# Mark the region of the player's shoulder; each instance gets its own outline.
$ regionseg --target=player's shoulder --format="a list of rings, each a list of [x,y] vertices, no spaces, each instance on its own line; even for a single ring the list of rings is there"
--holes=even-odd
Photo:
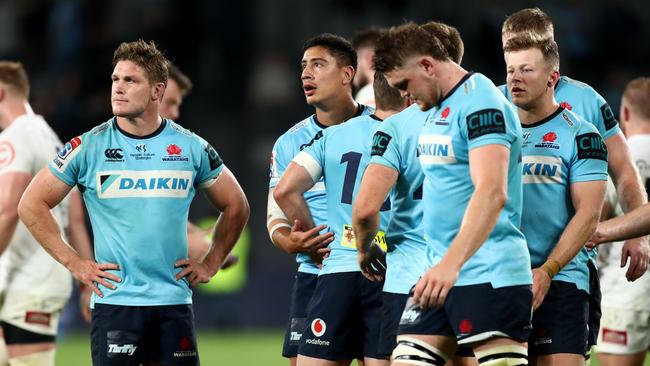
[[[556,92],[564,92],[582,95],[589,96],[599,96],[595,89],[588,84],[584,82],[573,79],[567,76],[561,76],[556,87]]]
[[[301,144],[310,139],[320,130],[324,129],[314,121],[315,115],[311,115],[295,124],[284,133],[277,138],[276,142],[276,146],[281,145]]]
[[[110,135],[111,130],[114,129],[114,123],[115,117],[114,117],[94,127],[88,131],[82,134],[81,137],[84,138],[99,139]]]
[[[393,130],[397,132],[403,130],[412,125],[416,126],[419,118],[423,123],[430,111],[422,111],[418,105],[414,103],[400,112],[393,115],[385,119],[380,125],[379,129],[384,130]]]
[[[461,103],[470,105],[475,103],[477,101],[497,101],[501,103],[508,102],[504,95],[488,77],[480,73],[474,72],[470,72],[465,78],[465,80],[460,84],[457,87],[461,89],[461,95],[465,97],[460,99]]]
[[[169,119],[165,119],[169,125],[169,126],[171,133],[176,135],[183,136],[187,138],[193,138],[196,134],[191,131],[190,130],[183,127],[177,123]]]

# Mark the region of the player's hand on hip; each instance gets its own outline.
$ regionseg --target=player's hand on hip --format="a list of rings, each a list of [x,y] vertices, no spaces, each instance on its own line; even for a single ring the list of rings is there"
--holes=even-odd
[[[413,299],[421,308],[436,307],[440,307],[444,306],[447,295],[458,279],[460,269],[441,261],[425,273],[420,279],[414,288]]]
[[[324,225],[320,225],[308,230],[304,230],[303,226],[299,220],[295,220],[289,236],[290,239],[298,249],[298,251],[311,253],[328,246],[334,239],[334,232],[327,232],[323,234],[318,234],[328,226]]]
[[[184,267],[176,276],[176,280],[179,280],[185,277],[191,286],[193,287],[201,283],[205,283],[209,282],[212,277],[216,275],[216,271],[211,270],[207,265],[201,262],[188,258],[177,261],[175,264],[176,268]]]
[[[365,253],[358,252],[358,258],[361,272],[365,277],[371,281],[382,281],[386,272],[386,254],[374,241]]]
[[[545,297],[550,287],[552,281],[548,273],[543,270],[539,268],[532,269],[533,283],[532,289],[533,295],[533,310],[535,310],[542,304]]]
[[[110,289],[116,289],[116,285],[108,281],[121,282],[121,280],[118,276],[106,271],[111,270],[120,270],[119,265],[112,263],[96,263],[95,261],[87,259],[80,259],[69,266],[74,278],[84,285],[92,289],[98,296],[103,297],[103,293],[99,289],[97,285],[98,284]]]
[[[592,236],[585,245],[588,249],[592,249],[596,247],[602,243],[606,241],[606,240],[603,235],[603,233],[598,229],[602,226],[599,225],[596,230]]]
[[[621,258],[621,267],[625,267],[628,261],[628,256],[630,260],[628,268],[626,272],[626,277],[628,281],[634,281],[643,275],[646,271],[648,267],[648,262],[650,259],[650,246],[647,237],[637,238],[625,241],[622,249]]]

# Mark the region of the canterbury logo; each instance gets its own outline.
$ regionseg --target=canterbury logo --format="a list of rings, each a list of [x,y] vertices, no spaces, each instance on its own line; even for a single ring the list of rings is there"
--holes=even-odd
[[[107,149],[105,150],[105,154],[106,158],[111,159],[123,159],[122,151],[123,150],[118,148],[116,149]]]

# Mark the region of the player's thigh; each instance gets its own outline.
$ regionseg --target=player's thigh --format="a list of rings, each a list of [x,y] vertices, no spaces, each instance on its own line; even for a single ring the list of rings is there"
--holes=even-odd
[[[116,365],[125,366],[138,365],[146,359],[149,338],[148,329],[155,316],[152,312],[151,307],[141,307],[100,304],[96,303],[92,312],[91,329],[91,350],[93,365],[111,366]]]
[[[0,322],[7,324],[25,331],[50,338],[38,340],[39,341],[53,342],[57,332],[60,316],[66,303],[68,298],[18,292],[10,291],[5,294],[4,301],[0,313]],[[23,342],[19,339],[15,339],[14,334],[7,334],[5,338],[8,345],[18,343],[35,343],[30,341]],[[22,334],[19,332],[18,337]]]
[[[381,336],[382,316],[382,293],[383,281],[370,281],[358,271],[356,278],[358,291],[357,296],[359,303],[359,314],[361,318],[360,331],[363,335],[362,356],[366,360],[371,364],[381,363],[380,361],[386,359],[386,355],[379,353]]]
[[[634,354],[614,354],[598,353],[596,356],[601,366],[643,366],[646,358],[647,351],[644,350]]]
[[[536,356],[536,366],[582,366],[586,363],[583,355],[576,354],[560,353],[555,353],[557,354],[541,355]]]
[[[299,354],[297,358],[297,366],[347,366],[351,364],[351,360],[341,360],[335,361],[312,357]]]
[[[190,366],[199,365],[199,359],[196,334],[194,323],[193,305],[187,305],[176,305],[162,306],[158,307],[158,332],[153,332],[154,335],[159,333],[159,354],[158,358],[152,358],[160,360],[161,364],[168,366]]]
[[[357,277],[362,275],[358,272],[343,272],[323,275],[319,276],[316,287],[308,308],[307,320],[298,351],[300,355],[312,358],[334,361],[351,360],[363,356],[363,334],[361,312],[358,296],[359,291]]]
[[[307,308],[316,286],[318,275],[308,273],[298,272],[295,277],[290,306],[289,317],[286,328],[285,336],[282,353],[283,357],[293,358],[291,366],[295,366],[295,358],[298,353],[298,347],[306,326]]]
[[[529,354],[536,356],[558,354],[578,354],[584,357],[588,347],[589,295],[584,291],[577,288],[575,284],[562,281],[553,281],[543,302],[533,315],[533,332],[529,340]]]
[[[378,353],[384,358],[389,358],[397,343],[397,335],[400,319],[409,296],[406,294],[399,294],[386,292],[382,292],[382,298],[381,323],[379,336]]]
[[[602,307],[603,313],[596,351],[599,354],[627,355],[645,352],[650,346],[650,312],[648,311],[620,308],[606,305]]]

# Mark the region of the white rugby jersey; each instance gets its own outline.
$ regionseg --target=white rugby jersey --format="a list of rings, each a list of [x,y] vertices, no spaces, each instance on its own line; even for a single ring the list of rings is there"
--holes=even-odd
[[[72,282],[70,272],[48,254],[34,238],[20,220],[8,247],[0,258],[0,291],[20,291],[45,296],[68,297],[72,290]],[[26,114],[17,118],[10,126],[0,133],[0,175],[15,172],[22,172],[35,176],[39,170],[47,165],[51,158],[62,146],[61,141],[41,116],[32,114]],[[51,211],[65,234],[68,224],[68,202],[67,198]]]

